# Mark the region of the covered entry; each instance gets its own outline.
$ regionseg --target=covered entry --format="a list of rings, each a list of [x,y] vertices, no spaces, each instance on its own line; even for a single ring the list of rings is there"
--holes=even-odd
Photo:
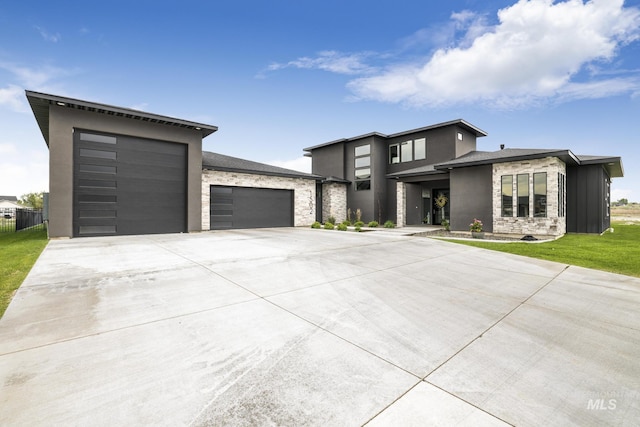
[[[76,129],[74,133],[74,165],[73,226],[74,236],[125,235],[185,232],[187,225],[186,217],[187,203],[187,144],[168,142]]]
[[[290,227],[294,225],[294,214],[293,210],[294,200],[294,191],[286,189],[257,188],[228,186],[221,186],[211,185],[210,190],[210,229],[214,230],[223,229],[230,229],[276,227]]]

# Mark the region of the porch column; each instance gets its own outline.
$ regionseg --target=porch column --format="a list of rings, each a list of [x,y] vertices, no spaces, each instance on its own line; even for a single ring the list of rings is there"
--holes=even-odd
[[[397,196],[396,198],[397,202],[396,213],[397,211],[396,226],[399,227],[404,227],[406,224],[406,187],[405,183],[401,181],[397,181]]]

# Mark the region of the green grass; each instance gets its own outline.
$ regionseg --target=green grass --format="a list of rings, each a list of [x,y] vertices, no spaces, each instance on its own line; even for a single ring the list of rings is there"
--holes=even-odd
[[[2,317],[14,294],[24,280],[48,242],[46,230],[26,230],[17,232],[0,233],[0,318]]]
[[[607,232],[602,235],[569,234],[557,240],[544,243],[500,243],[475,241],[447,240],[452,242],[465,244],[471,246],[547,260],[606,271],[632,276],[640,277],[640,225],[613,224],[614,233]]]

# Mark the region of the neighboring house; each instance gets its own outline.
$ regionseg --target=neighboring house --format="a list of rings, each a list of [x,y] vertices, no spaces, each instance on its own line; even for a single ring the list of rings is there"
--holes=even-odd
[[[476,139],[488,134],[464,120],[456,120],[390,135],[375,133],[337,140],[304,149],[312,159],[312,173],[332,179],[333,197],[323,192],[322,205],[323,221],[331,214],[339,220],[345,216],[343,209],[325,209],[325,203],[336,206],[335,198],[353,211],[360,209],[364,219],[393,220],[399,225],[441,224],[443,220],[450,221],[452,230],[467,230],[475,217],[483,221],[485,231],[497,233],[550,235],[561,235],[567,232],[599,233],[610,226],[610,179],[624,176],[620,157],[575,155],[569,150],[545,149],[504,149],[494,152],[476,152]]]
[[[10,217],[15,217],[15,208],[22,208],[23,206],[17,203],[17,196],[0,196],[0,216],[3,217],[9,216]]]

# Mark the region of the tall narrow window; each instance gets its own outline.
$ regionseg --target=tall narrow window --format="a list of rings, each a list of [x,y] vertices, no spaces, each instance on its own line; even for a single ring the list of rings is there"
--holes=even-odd
[[[355,157],[354,162],[355,187],[357,191],[364,190],[368,190],[371,188],[370,145],[368,144],[355,147],[354,152]]]
[[[533,173],[534,197],[534,217],[547,217],[547,175],[545,171],[541,173]]]
[[[565,217],[566,201],[566,178],[564,174],[558,172],[558,217]]]
[[[502,179],[501,185],[502,189],[502,207],[501,212],[503,217],[513,217],[513,175],[506,175],[501,177]]]
[[[409,141],[402,142],[400,145],[401,149],[401,162],[405,162],[412,161],[413,159],[413,141],[409,140]]]
[[[529,217],[529,174],[517,174],[517,217]]]
[[[393,144],[389,146],[389,164],[395,164],[400,162],[400,157],[399,148],[398,144]]]
[[[426,158],[426,139],[424,138],[421,138],[414,140],[414,159],[417,160],[421,160]]]

